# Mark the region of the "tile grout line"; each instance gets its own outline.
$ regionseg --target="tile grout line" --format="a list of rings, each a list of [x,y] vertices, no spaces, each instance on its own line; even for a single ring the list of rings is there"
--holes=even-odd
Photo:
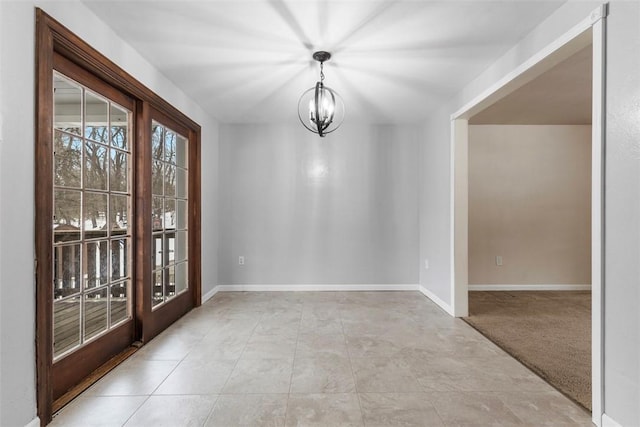
[[[203,341],[205,334],[194,344],[190,348],[182,358],[178,360],[178,363],[174,367],[167,375],[149,395],[146,395],[147,397],[142,403],[127,419],[123,425],[123,427],[128,423],[133,416],[147,403],[154,394],[165,382],[175,371],[191,352],[195,346],[199,344]],[[167,332],[172,328],[170,328],[162,332]],[[143,362],[147,361],[143,356]],[[218,399],[216,396],[216,403]],[[208,329],[211,330],[212,328]]]
[[[181,359],[177,360],[177,363],[158,385],[153,389],[149,395],[149,397],[153,396],[156,391],[164,384],[167,379],[171,376],[184,360],[187,356],[191,350],[189,350]],[[169,361],[176,361],[176,359],[172,360],[166,360]]]
[[[203,427],[206,426],[207,422],[209,421],[215,410],[217,406],[221,396],[221,394],[217,394],[216,398],[214,402],[214,403],[209,411],[207,416],[203,424]]]
[[[248,345],[248,343],[251,338],[257,327],[260,323],[263,317],[265,316],[266,312],[263,312],[259,319],[254,326],[251,331],[243,348],[238,357],[225,382],[220,389],[220,395],[224,394],[223,392],[229,381],[233,373],[237,367]]]
[[[126,425],[131,419],[149,399],[152,396],[150,395],[146,395],[146,398],[141,403],[131,414],[124,422],[121,427],[125,427]]]
[[[213,415],[215,410],[219,403],[223,394],[223,391],[237,366],[248,344],[250,338],[258,325],[265,314],[264,311],[260,317],[260,318],[252,328],[248,338],[233,367],[231,368],[229,373],[217,396],[215,401],[205,420],[204,425],[206,425]],[[213,330],[213,326],[209,331]]]
[[[343,339],[345,343],[347,349],[347,353],[349,358],[349,365],[351,369],[352,378],[354,382],[354,386],[355,392],[359,407],[361,416],[362,425],[365,426],[365,415],[363,410],[359,391],[358,390],[357,381],[353,367],[351,353],[348,345],[343,322],[342,309],[339,308],[340,318],[340,322],[342,330]]]
[[[287,401],[285,405],[284,422],[284,426],[286,427],[287,415],[289,406],[289,402],[291,395],[292,384],[295,365],[297,354],[298,346],[300,335],[300,331],[303,313],[304,313],[304,303],[302,309],[300,313],[300,317],[298,322],[298,326],[296,338],[296,345],[294,351],[294,355],[292,361],[291,371],[289,385],[289,391],[287,394]]]

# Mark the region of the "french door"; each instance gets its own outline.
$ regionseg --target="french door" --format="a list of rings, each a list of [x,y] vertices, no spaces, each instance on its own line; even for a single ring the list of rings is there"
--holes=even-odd
[[[144,105],[138,122],[140,127],[148,131],[150,143],[141,146],[139,152],[142,174],[138,183],[138,204],[147,215],[138,217],[140,246],[149,254],[150,263],[140,262],[138,272],[141,278],[139,291],[138,312],[143,321],[141,340],[146,342],[191,309],[200,299],[199,288],[195,286],[199,277],[199,263],[192,260],[199,259],[199,231],[198,202],[199,161],[197,133],[150,105]]]
[[[36,299],[36,354],[38,414],[43,424],[50,422],[53,411],[96,379],[136,347],[143,345],[200,302],[200,129],[198,125],[88,45],[41,10],[36,9],[37,38],[35,203]]]
[[[54,59],[53,87],[52,197],[51,249],[52,253],[52,293],[51,298],[53,399],[58,398],[98,367],[131,345],[135,338],[135,313],[133,309],[133,241],[135,210],[133,203],[133,182],[132,165],[134,100],[57,55]]]

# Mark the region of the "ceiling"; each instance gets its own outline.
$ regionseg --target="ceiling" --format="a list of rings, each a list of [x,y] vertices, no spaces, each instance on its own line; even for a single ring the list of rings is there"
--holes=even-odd
[[[525,124],[576,125],[591,124],[592,120],[592,46],[589,45],[558,64],[552,68],[505,97],[468,119],[470,124]]]
[[[325,66],[326,85],[338,91],[345,100],[347,120],[360,120],[387,123],[409,123],[423,121],[428,114],[456,93],[560,6],[565,1],[521,0],[514,1],[346,0],[235,0],[231,1],[149,0],[110,1],[106,0],[83,0],[86,5],[165,75],[214,117],[224,123],[257,123],[297,120],[297,102],[303,91],[314,85],[319,73],[318,64],[310,58],[315,50],[329,50],[334,56]]]

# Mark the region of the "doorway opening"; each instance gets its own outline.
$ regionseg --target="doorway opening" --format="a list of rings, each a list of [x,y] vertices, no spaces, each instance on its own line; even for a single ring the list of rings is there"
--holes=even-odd
[[[587,260],[588,274],[580,282],[590,281],[591,296],[590,301],[591,311],[587,325],[591,327],[589,354],[591,365],[590,371],[592,419],[596,425],[601,425],[602,411],[602,248],[603,172],[603,123],[604,87],[603,58],[606,6],[597,9],[581,23],[566,33],[508,75],[502,80],[452,115],[452,143],[451,147],[452,171],[452,301],[454,314],[459,317],[469,316],[469,290],[477,290],[472,284],[488,285],[493,283],[473,283],[470,279],[477,280],[479,273],[472,250],[478,249],[470,247],[470,190],[469,139],[477,133],[472,122],[499,110],[499,101],[518,96],[518,89],[525,89],[528,84],[535,85],[535,80],[570,58],[575,56],[591,54],[592,77],[589,85],[592,104],[590,109],[591,129],[581,132],[591,137],[587,149],[582,151],[591,157],[588,170],[590,177],[586,178],[590,200],[587,204],[589,212],[590,251],[580,257]],[[513,261],[513,257],[500,253],[487,253],[484,262],[494,270],[501,268],[506,272],[507,258]],[[566,290],[585,291],[590,283],[566,282],[571,285]],[[501,289],[496,280],[493,288],[486,287],[487,291]],[[514,179],[513,187],[518,190],[518,182]],[[524,284],[515,280],[510,285]],[[540,177],[545,178],[546,174],[541,170]],[[545,285],[557,285],[563,283],[549,283]],[[501,291],[512,290],[504,286]],[[530,289],[543,290],[541,286]],[[487,248],[488,252],[496,252],[491,248]],[[503,298],[509,294],[497,294]],[[539,278],[535,284],[542,285]]]

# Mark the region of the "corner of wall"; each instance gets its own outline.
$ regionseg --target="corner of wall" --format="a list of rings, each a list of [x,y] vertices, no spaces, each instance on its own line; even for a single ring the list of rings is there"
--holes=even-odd
[[[449,304],[444,301],[432,292],[423,286],[419,286],[418,288],[421,293],[437,305],[451,316],[455,317],[455,313],[453,307]]]
[[[214,285],[211,290],[206,293],[202,295],[201,302],[201,304],[204,304],[209,300],[215,296],[220,290],[220,286],[218,285]]]
[[[610,418],[606,413],[602,415],[602,423],[601,427],[623,427],[622,424],[618,423],[618,422],[611,418]]]
[[[25,427],[39,427],[41,424],[39,417],[35,417],[35,418],[31,420],[28,424],[25,425]]]

